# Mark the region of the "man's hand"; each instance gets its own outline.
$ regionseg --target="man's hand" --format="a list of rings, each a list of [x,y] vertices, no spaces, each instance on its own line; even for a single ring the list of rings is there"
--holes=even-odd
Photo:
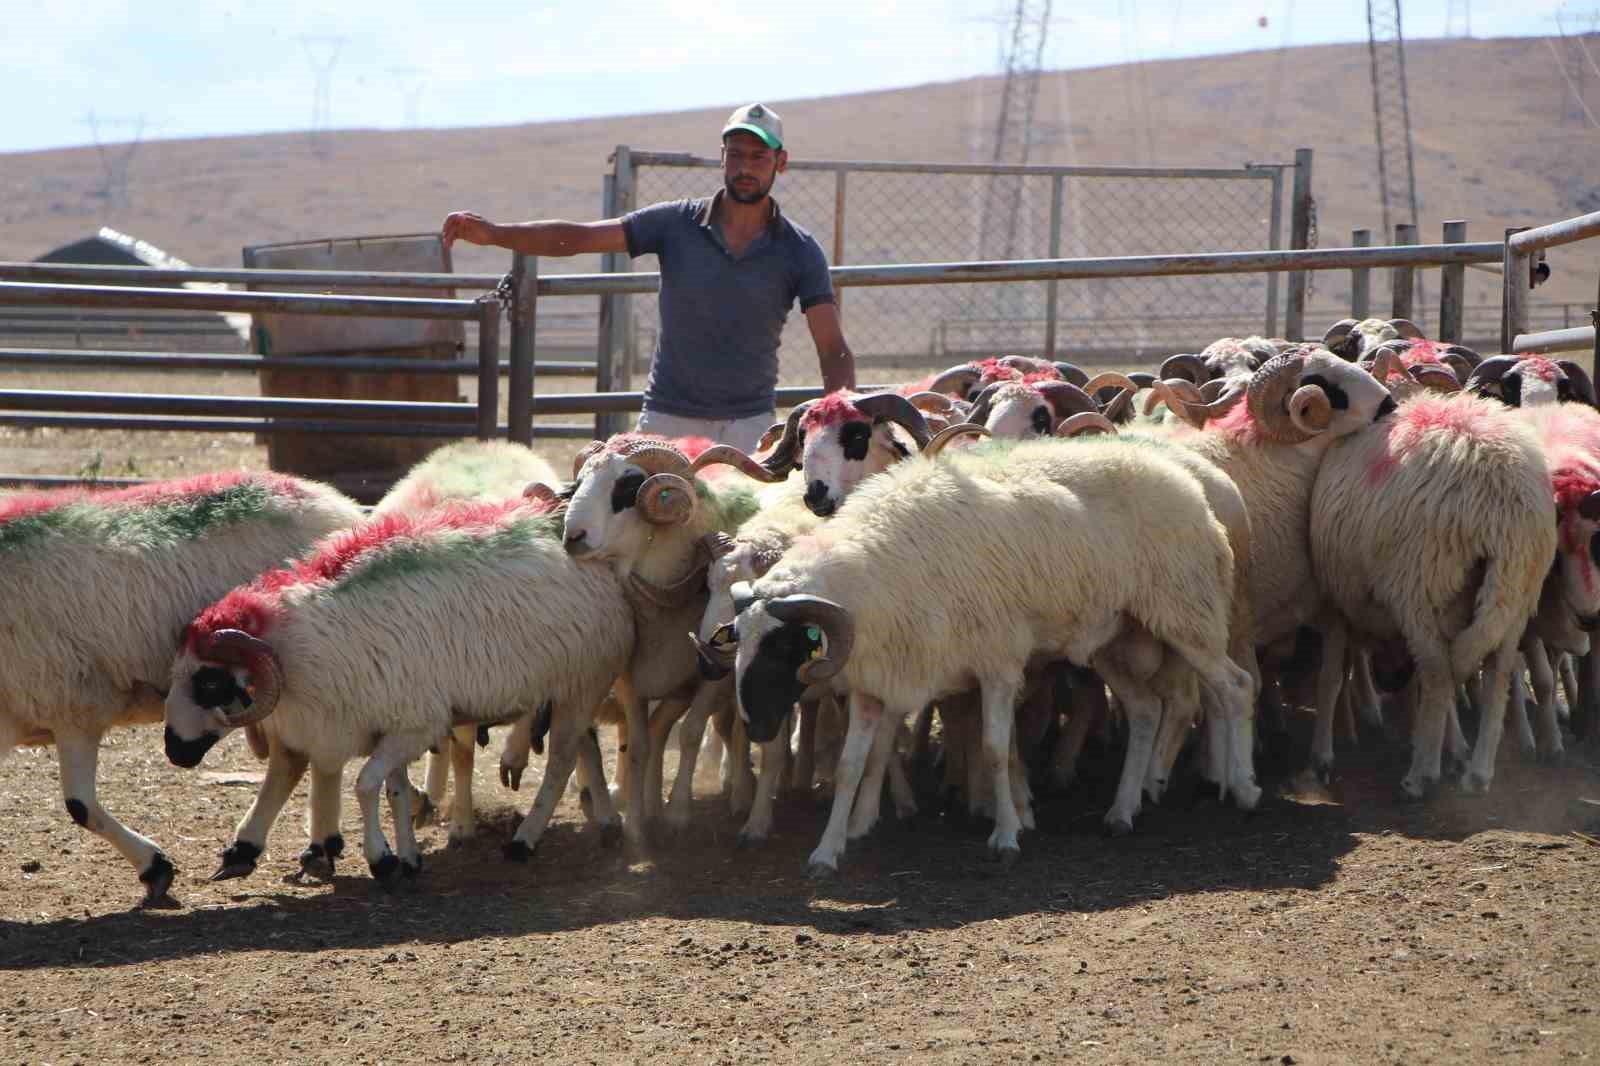
[[[448,250],[456,239],[479,245],[496,245],[496,225],[476,213],[462,211],[447,215],[442,226],[441,235],[444,248]]]

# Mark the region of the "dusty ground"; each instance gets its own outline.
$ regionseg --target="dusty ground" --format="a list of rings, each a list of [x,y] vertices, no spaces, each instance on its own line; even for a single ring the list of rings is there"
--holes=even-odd
[[[415,892],[387,896],[348,858],[331,885],[286,882],[303,841],[298,813],[285,819],[253,878],[211,885],[204,880],[253,791],[208,775],[259,770],[240,741],[230,739],[193,773],[166,764],[154,726],[115,735],[103,752],[102,797],[133,826],[155,835],[178,866],[179,910],[139,911],[133,872],[103,843],[74,828],[60,808],[52,753],[28,750],[0,763],[0,1061],[28,1063],[277,1061],[363,1063],[390,1061],[557,1062],[1021,1061],[1306,1063],[1551,1061],[1586,1058],[1600,1049],[1595,885],[1600,849],[1572,830],[1597,831],[1600,778],[1584,768],[1532,769],[1509,751],[1489,799],[1444,794],[1422,809],[1391,802],[1399,755],[1348,753],[1331,794],[1282,781],[1253,817],[1189,797],[1146,813],[1132,839],[1100,837],[1101,788],[1045,803],[1018,866],[1005,873],[983,861],[985,828],[946,823],[930,813],[850,847],[838,880],[814,884],[801,873],[824,817],[799,796],[781,805],[774,841],[750,853],[734,849],[735,825],[705,787],[690,837],[639,855],[604,849],[569,798],[529,866],[506,864],[498,853],[529,793],[509,794],[494,781],[493,749],[478,761],[483,828],[468,846],[449,851],[437,826],[422,835],[427,867]]]

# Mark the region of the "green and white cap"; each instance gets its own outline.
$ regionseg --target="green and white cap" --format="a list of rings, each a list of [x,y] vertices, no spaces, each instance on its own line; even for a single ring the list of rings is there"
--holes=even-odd
[[[760,103],[752,103],[736,109],[730,117],[722,132],[724,140],[731,132],[743,131],[756,135],[773,150],[780,150],[783,146],[782,124],[780,116],[773,110]]]

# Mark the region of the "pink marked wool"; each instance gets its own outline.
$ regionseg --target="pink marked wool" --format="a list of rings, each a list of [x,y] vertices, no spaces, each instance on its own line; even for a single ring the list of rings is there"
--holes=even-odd
[[[44,513],[78,503],[87,503],[107,507],[147,507],[166,502],[218,492],[248,481],[259,482],[278,494],[292,498],[302,495],[300,487],[290,478],[275,474],[239,471],[202,475],[177,481],[115,489],[71,488],[42,492],[19,494],[0,502],[0,524],[21,518]]]
[[[1430,433],[1445,433],[1488,443],[1504,441],[1506,434],[1497,422],[1500,410],[1472,399],[1448,395],[1421,394],[1401,406],[1391,418],[1385,455],[1367,469],[1366,484],[1376,485],[1387,479],[1410,451]]]

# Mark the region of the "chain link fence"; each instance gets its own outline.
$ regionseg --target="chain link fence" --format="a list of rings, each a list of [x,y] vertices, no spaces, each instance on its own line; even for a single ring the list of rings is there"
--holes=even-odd
[[[1252,165],[1235,169],[949,165],[858,162],[792,161],[773,190],[786,215],[817,238],[833,265],[968,261],[980,258],[981,225],[1005,225],[1010,220],[980,220],[990,182],[1016,182],[1016,197],[998,198],[1018,206],[1011,259],[1242,251],[1282,247],[1285,164]],[[1137,361],[1198,348],[1219,335],[1279,332],[1278,274],[971,285],[963,284],[852,289],[841,296],[845,332],[866,380],[890,380],[894,374],[998,354],[1049,354],[1086,364]],[[722,183],[718,159],[620,148],[607,181],[618,213],[660,201],[711,195]],[[779,352],[783,384],[815,382],[816,358],[802,314],[790,316]],[[646,371],[660,325],[655,299],[641,296],[628,302],[634,374]]]

